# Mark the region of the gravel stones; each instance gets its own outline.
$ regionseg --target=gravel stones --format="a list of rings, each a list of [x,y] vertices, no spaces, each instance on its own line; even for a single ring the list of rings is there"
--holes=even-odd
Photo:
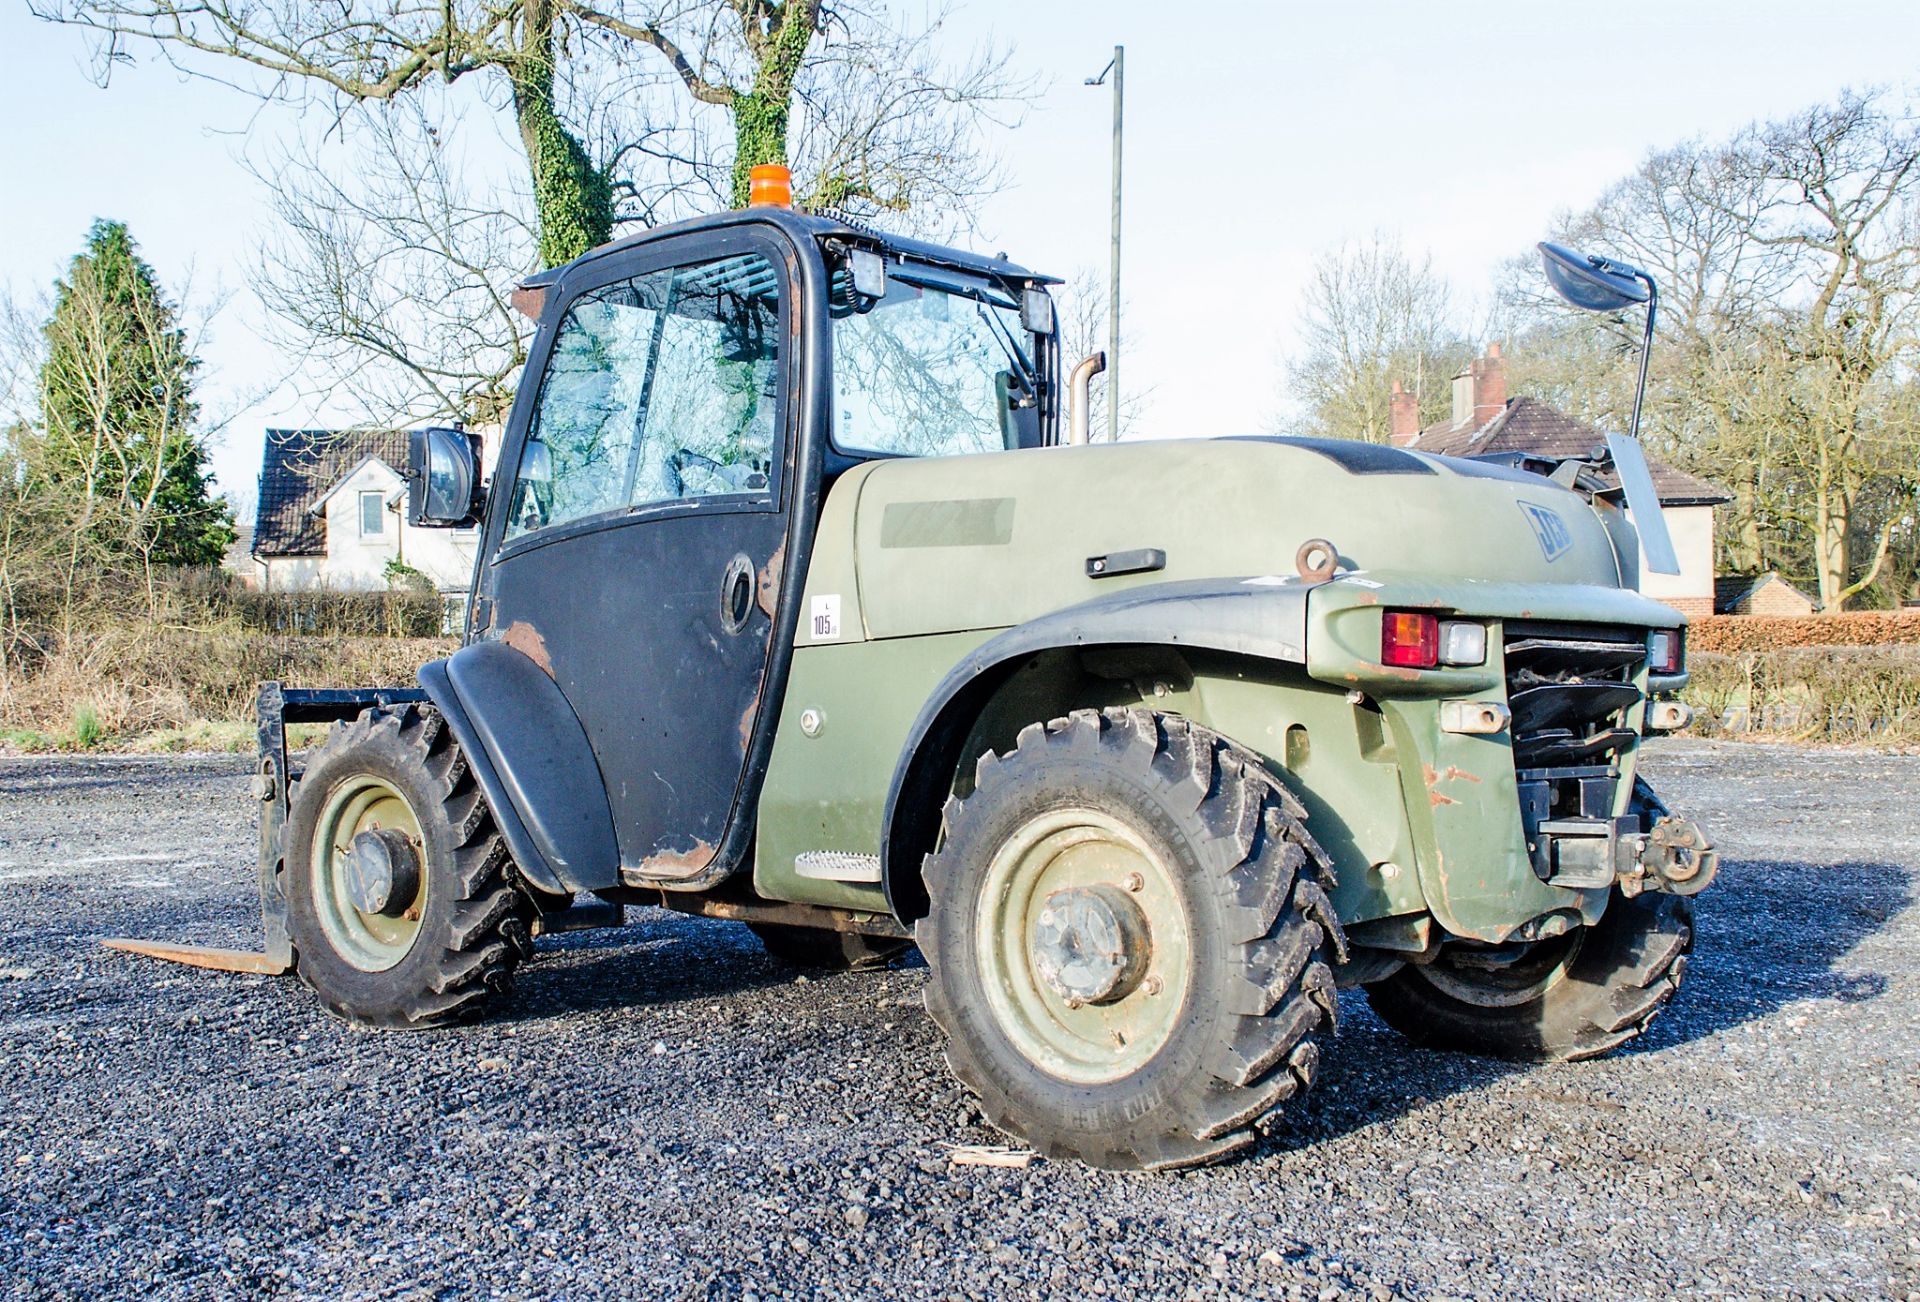
[[[1099,1298],[1904,1297],[1920,1286],[1920,1025],[1911,1012],[1920,996],[1920,758],[1685,740],[1659,746],[1649,768],[1671,805],[1701,820],[1726,852],[1721,880],[1700,899],[1699,944],[1680,997],[1629,1052],[1597,1062],[1530,1068],[1410,1049],[1350,995],[1312,1100],[1241,1162],[1167,1177],[1123,1176],[1045,1161],[1024,1169],[950,1165],[950,1145],[1003,1143],[955,1091],[919,1002],[926,972],[915,958],[879,972],[794,979],[741,927],[637,909],[627,930],[546,937],[496,1018],[449,1032],[374,1035],[335,1022],[292,980],[198,972],[99,949],[98,937],[121,934],[245,947],[257,942],[246,759],[0,760],[0,971],[0,1035],[0,1297],[541,1298],[616,1294],[688,1299]]]

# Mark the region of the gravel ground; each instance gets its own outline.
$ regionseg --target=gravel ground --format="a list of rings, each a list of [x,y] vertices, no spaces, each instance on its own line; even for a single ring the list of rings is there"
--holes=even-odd
[[[98,949],[97,938],[118,933],[246,946],[254,937],[245,759],[0,760],[0,1296],[196,1297],[1102,1298],[1920,1297],[1920,1057],[1919,758],[1675,741],[1651,765],[1666,798],[1717,832],[1729,859],[1701,911],[1698,950],[1678,1002],[1631,1051],[1597,1063],[1523,1069],[1409,1048],[1350,995],[1319,1089],[1280,1131],[1232,1166],[1169,1176],[1120,1176],[1052,1162],[1021,1170],[948,1167],[946,1145],[995,1140],[948,1079],[921,1003],[924,966],[803,981],[765,956],[745,929],[634,909],[627,930],[552,938],[497,1017],[474,1028],[409,1036],[358,1032],[328,1018],[293,980],[200,973]]]

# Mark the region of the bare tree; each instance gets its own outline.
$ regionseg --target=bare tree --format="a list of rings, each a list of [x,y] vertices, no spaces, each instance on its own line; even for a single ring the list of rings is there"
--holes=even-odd
[[[318,374],[305,377],[368,424],[391,424],[456,415],[485,425],[505,419],[530,325],[510,304],[511,288],[535,265],[537,240],[531,195],[511,182],[490,184],[461,143],[462,122],[449,116],[436,126],[422,104],[407,101],[343,118],[339,133],[252,161],[280,222],[261,250],[252,284],[275,321],[276,343],[316,364]]]
[[[1875,584],[1908,535],[1920,450],[1906,392],[1920,351],[1915,313],[1920,291],[1920,140],[1911,111],[1872,91],[1746,129],[1721,145],[1692,143],[1657,153],[1589,210],[1563,222],[1559,237],[1645,266],[1662,284],[1661,337],[1648,394],[1647,431],[1660,452],[1728,484],[1736,500],[1723,516],[1721,546],[1732,568],[1746,573],[1774,567],[1811,579],[1823,606],[1837,610]],[[1623,422],[1629,398],[1627,357],[1637,322],[1586,317],[1543,300],[1535,263],[1526,258],[1510,277],[1505,297],[1517,378],[1536,387],[1564,386],[1577,414]]]
[[[1391,388],[1397,380],[1417,397],[1423,423],[1440,418],[1450,407],[1449,379],[1471,355],[1471,348],[1455,321],[1449,289],[1427,258],[1411,259],[1395,236],[1377,233],[1368,240],[1325,252],[1316,260],[1300,313],[1300,346],[1288,364],[1288,397],[1297,413],[1283,424],[1299,433],[1387,442],[1391,425]]]
[[[899,212],[930,199],[974,198],[992,175],[983,133],[1023,104],[1032,86],[1009,75],[1005,53],[988,48],[951,67],[935,52],[944,9],[917,28],[900,28],[881,5],[845,0],[517,0],[372,1],[314,5],[302,0],[29,0],[35,14],[95,32],[102,79],[143,40],[190,73],[221,78],[238,68],[256,71],[251,89],[274,98],[313,96],[342,105],[396,102],[436,83],[481,75],[512,116],[526,159],[543,264],[561,263],[610,238],[623,197],[659,188],[627,170],[657,164],[684,169],[686,183],[712,188],[724,157],[730,201],[743,204],[752,165],[798,161],[803,191],[824,204]],[[713,148],[704,113],[720,115],[732,140],[725,154]],[[679,145],[661,135],[662,124],[685,125]],[[609,99],[632,110],[595,113]]]

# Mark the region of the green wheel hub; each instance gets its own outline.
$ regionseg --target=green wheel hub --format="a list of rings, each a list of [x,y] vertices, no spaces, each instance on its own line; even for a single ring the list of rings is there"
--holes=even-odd
[[[320,814],[313,843],[312,882],[316,915],[329,941],[344,960],[363,971],[378,972],[394,967],[409,953],[419,936],[427,891],[422,834],[417,816],[403,795],[385,780],[370,774],[357,774],[335,786]]]
[[[979,904],[978,959],[994,1018],[1024,1056],[1050,1075],[1073,1083],[1094,1084],[1121,1079],[1139,1070],[1165,1045],[1177,1023],[1191,983],[1191,944],[1187,911],[1170,870],[1137,832],[1109,813],[1075,806],[1031,817],[1002,843],[989,866]]]

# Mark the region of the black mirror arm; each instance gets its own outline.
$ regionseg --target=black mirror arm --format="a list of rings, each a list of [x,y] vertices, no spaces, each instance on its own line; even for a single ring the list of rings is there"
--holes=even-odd
[[[1629,273],[1646,287],[1647,295],[1643,340],[1639,361],[1637,382],[1629,433],[1632,438],[1638,439],[1642,406],[1647,383],[1650,355],[1654,339],[1657,304],[1657,285],[1652,277],[1636,268],[1620,267],[1621,271]]]

